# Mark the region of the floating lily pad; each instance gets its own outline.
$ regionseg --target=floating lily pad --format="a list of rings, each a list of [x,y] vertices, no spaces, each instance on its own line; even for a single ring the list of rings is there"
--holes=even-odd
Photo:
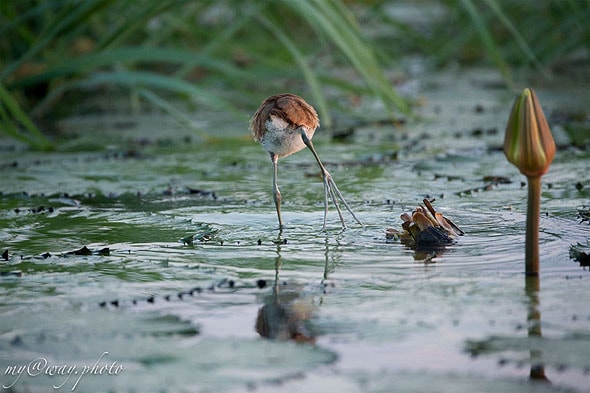
[[[44,318],[45,323],[41,326],[0,339],[0,366],[3,371],[10,365],[25,365],[35,359],[46,360],[46,370],[53,365],[75,366],[80,374],[72,374],[70,378],[62,375],[25,375],[2,379],[3,384],[14,384],[13,388],[17,390],[51,390],[53,386],[63,385],[66,390],[72,389],[78,382],[76,390],[97,391],[222,391],[231,386],[241,386],[245,388],[250,384],[278,382],[292,378],[307,370],[336,361],[335,353],[310,345],[300,345],[290,342],[276,342],[253,338],[201,338],[193,325],[169,316],[156,316],[148,312],[123,314],[98,310],[93,312],[68,313],[68,324]],[[101,375],[81,374],[84,367],[92,367],[96,362],[101,367],[116,364],[111,374],[106,367]],[[28,317],[24,315],[14,315],[11,323],[14,328],[27,326]]]
[[[466,351],[475,357],[484,356],[497,356],[499,361],[504,364],[510,363],[514,366],[518,366],[524,363],[533,366],[540,364],[557,370],[576,369],[581,374],[587,374],[590,370],[590,360],[585,354],[590,352],[590,342],[588,334],[571,334],[562,338],[529,337],[521,336],[494,336],[481,340],[470,340],[466,342]]]

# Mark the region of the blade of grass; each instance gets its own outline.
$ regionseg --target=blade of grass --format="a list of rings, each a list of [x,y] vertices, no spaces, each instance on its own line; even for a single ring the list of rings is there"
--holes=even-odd
[[[279,41],[291,54],[294,60],[300,68],[304,78],[308,85],[323,122],[324,122],[329,129],[332,125],[332,120],[325,97],[322,91],[320,83],[317,77],[306,60],[305,56],[279,26],[278,24],[271,20],[268,15],[260,14],[255,18],[259,21],[272,32]]]
[[[37,36],[35,32],[30,29],[26,22],[34,18],[40,17],[43,14],[53,9],[56,5],[54,1],[41,2],[42,3],[23,12],[17,11],[18,5],[16,2],[7,2],[3,4],[2,15],[9,23],[4,22],[0,26],[0,37],[9,37],[13,40],[15,35],[22,39],[29,44],[33,43]]]
[[[486,24],[481,17],[471,0],[461,0],[460,2],[463,7],[469,16],[473,25],[477,32],[483,44],[492,60],[498,68],[503,78],[509,87],[513,88],[515,85],[512,79],[508,65],[503,58],[500,50],[496,44],[492,35]]]
[[[206,142],[210,142],[214,139],[203,130],[195,126],[189,117],[179,110],[169,102],[161,97],[152,90],[145,88],[136,89],[137,94],[143,99],[151,103],[165,112],[177,121],[181,125],[191,130],[199,135]]]
[[[2,120],[2,125],[0,129],[8,135],[14,138],[25,142],[34,148],[42,150],[48,150],[52,148],[51,142],[43,135],[32,121],[20,107],[12,95],[4,87],[0,82],[0,113]],[[28,135],[18,130],[12,121],[16,121],[24,126],[30,135]]]
[[[79,25],[100,9],[106,6],[112,0],[88,0],[77,3],[73,10],[66,12],[65,15],[57,15],[57,23],[47,27],[47,31],[42,31],[39,35],[37,41],[21,56],[15,61],[9,64],[0,71],[0,81],[4,80],[26,61],[30,59],[50,44],[56,37],[70,26]]]
[[[133,18],[127,19],[125,23],[120,24],[119,27],[110,33],[104,36],[98,41],[97,46],[99,48],[110,48],[122,45],[133,33],[146,26],[149,21],[156,16],[164,13],[174,7],[186,3],[185,1],[179,0],[174,0],[170,1],[152,1],[144,2],[138,12],[133,12]],[[128,3],[134,6],[133,2]]]
[[[10,88],[21,88],[53,80],[58,78],[89,73],[103,67],[118,64],[141,62],[158,62],[198,66],[220,73],[225,77],[241,80],[248,77],[247,71],[241,70],[228,62],[192,52],[166,48],[144,47],[127,47],[94,53],[75,59],[67,59],[62,63],[54,66],[39,74],[18,80],[10,84]]]
[[[485,4],[493,11],[496,16],[504,26],[510,33],[524,54],[534,66],[546,76],[549,76],[548,72],[543,66],[537,57],[533,52],[522,36],[518,30],[503,11],[499,5],[495,1],[491,0],[484,0]]]
[[[350,23],[348,15],[343,15],[338,5],[338,0],[310,0],[288,3],[296,5],[295,9],[311,24],[319,27],[342,52],[348,59],[370,88],[384,103],[393,118],[389,103],[393,103],[401,112],[406,114],[410,112],[407,103],[396,93],[379,66],[369,44],[361,39],[361,35],[355,25]]]
[[[158,89],[184,95],[193,99],[208,108],[220,109],[233,114],[237,117],[242,118],[243,113],[238,110],[229,102],[217,95],[205,89],[200,88],[189,82],[176,78],[147,72],[135,71],[115,71],[111,72],[98,72],[94,73],[85,79],[64,83],[58,88],[53,90],[39,105],[43,105],[46,100],[52,101],[54,94],[60,95],[69,90],[82,89],[93,89],[107,85],[115,85],[130,88],[136,88],[147,87],[158,90]]]
[[[223,46],[246,26],[251,22],[255,15],[261,14],[261,10],[264,6],[264,2],[251,3],[249,11],[240,14],[232,23],[228,25],[220,32],[213,35],[200,51],[202,55],[210,56],[216,49]],[[190,67],[184,65],[175,75],[178,77],[184,78],[190,71]]]
[[[323,14],[330,19],[332,24],[342,33],[346,41],[338,44],[341,49],[351,48],[353,50],[348,54],[353,64],[365,77],[371,87],[386,100],[388,100],[398,107],[403,113],[408,113],[407,105],[405,101],[398,96],[393,87],[386,78],[369,43],[365,41],[354,16],[346,6],[340,0],[333,0],[324,2],[320,0],[315,0],[315,3],[323,8]]]

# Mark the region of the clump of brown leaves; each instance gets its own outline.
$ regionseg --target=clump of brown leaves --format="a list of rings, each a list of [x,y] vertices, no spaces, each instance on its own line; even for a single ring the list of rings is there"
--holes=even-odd
[[[457,237],[466,234],[462,230],[449,219],[442,214],[434,209],[430,200],[424,199],[423,204],[415,208],[411,215],[407,213],[400,215],[403,222],[401,231],[391,228],[386,229],[386,239],[393,239],[398,238],[405,244],[414,248],[443,246],[453,243]]]

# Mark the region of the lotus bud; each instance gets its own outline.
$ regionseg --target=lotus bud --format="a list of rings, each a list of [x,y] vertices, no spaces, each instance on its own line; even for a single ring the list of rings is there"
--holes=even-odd
[[[535,93],[532,89],[526,88],[520,96],[516,98],[507,125],[504,144],[504,151],[508,161],[515,165],[526,177],[537,177],[546,173],[554,157],[556,148],[548,123]]]
[[[515,101],[508,121],[504,144],[504,151],[507,159],[519,169],[521,173],[527,176],[528,184],[528,197],[525,247],[525,271],[528,276],[537,276],[539,272],[539,227],[541,184],[541,176],[546,173],[554,157],[556,148],[550,129],[536,95],[533,90],[527,88]]]

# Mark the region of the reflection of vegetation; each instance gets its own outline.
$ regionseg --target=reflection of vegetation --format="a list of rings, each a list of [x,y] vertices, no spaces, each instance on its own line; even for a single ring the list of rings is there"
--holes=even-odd
[[[539,303],[540,281],[538,276],[527,276],[525,280],[525,290],[526,294],[529,299],[529,309],[527,317],[528,327],[528,337],[534,339],[542,339],[541,317],[541,313],[539,309]],[[529,352],[531,365],[530,372],[530,379],[533,380],[549,382],[549,380],[546,375],[543,360],[543,352],[537,349],[532,348]]]
[[[540,282],[538,276],[527,276],[525,283],[525,289],[528,309],[527,316],[528,334],[526,338],[518,336],[510,337],[493,336],[482,340],[466,340],[466,351],[474,357],[482,355],[496,354],[507,355],[499,360],[499,364],[505,364],[509,362],[519,363],[525,361],[521,354],[528,351],[530,367],[529,376],[531,380],[549,382],[545,372],[545,362],[555,363],[555,349],[563,350],[558,340],[553,341],[542,337],[542,328],[541,313],[539,309],[539,302]],[[561,363],[558,367],[565,367]],[[569,343],[565,345],[573,345]]]
[[[588,49],[590,29],[585,22],[590,14],[590,3],[577,1],[499,2],[488,0],[476,3],[471,0],[407,4],[419,9],[418,21],[397,10],[398,3],[384,0],[368,1],[319,0],[273,1],[206,0],[194,2],[174,0],[119,1],[107,0],[25,0],[2,2],[0,15],[0,124],[3,132],[36,148],[50,148],[50,143],[37,127],[65,114],[66,110],[85,96],[102,94],[115,87],[128,96],[129,106],[135,108],[143,101],[171,115],[188,128],[196,127],[180,108],[170,103],[170,98],[183,98],[192,106],[236,113],[251,112],[251,105],[264,96],[283,90],[300,90],[304,83],[325,125],[331,125],[327,91],[355,95],[371,94],[379,98],[391,114],[396,111],[407,112],[408,108],[383,72],[396,59],[409,52],[427,53],[434,64],[462,61],[473,62],[487,57],[498,67],[507,82],[511,81],[511,66],[528,65],[543,69],[569,55]],[[333,70],[352,67],[363,84],[352,82],[348,73],[343,75]]]

